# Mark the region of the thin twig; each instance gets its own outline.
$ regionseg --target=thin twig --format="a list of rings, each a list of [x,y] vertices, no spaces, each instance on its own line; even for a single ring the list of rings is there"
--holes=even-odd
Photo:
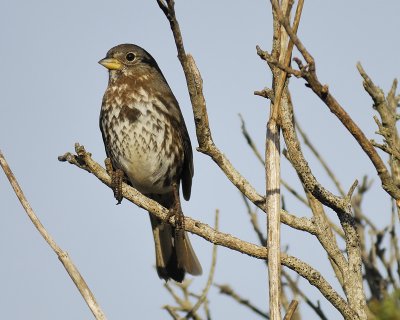
[[[272,118],[277,119],[279,114],[281,97],[282,95],[286,80],[287,75],[286,71],[282,70],[278,79],[276,92],[275,93],[275,100],[274,104],[277,107],[273,109]],[[301,17],[304,1],[305,0],[299,0],[296,11],[293,25],[292,29],[295,35],[298,29]],[[284,67],[288,67],[290,63],[292,52],[294,45],[293,41],[290,40],[288,44],[287,48],[284,54],[284,58],[282,59]],[[288,15],[285,16],[288,18]],[[283,4],[282,7],[283,9]]]
[[[167,305],[163,307],[170,315],[174,320],[181,320],[181,319],[173,307]]]
[[[321,308],[321,307],[318,301],[317,304],[313,303],[308,297],[300,288],[298,284],[298,283],[293,280],[285,269],[283,269],[282,272],[283,275],[288,282],[288,284],[291,289],[294,293],[295,294],[299,295],[307,304],[318,316],[321,320],[328,320]]]
[[[239,116],[241,120],[241,127],[242,133],[251,149],[262,166],[266,165],[265,164],[264,160],[262,157],[260,152],[254,142],[254,141],[251,136],[247,129],[246,124],[241,114],[239,114]],[[280,183],[297,199],[308,207],[309,206],[307,200],[304,198],[293,188],[284,180],[281,177]]]
[[[295,294],[299,294],[302,298],[316,313],[322,320],[327,320],[327,319],[320,307],[320,304],[316,305],[312,302],[308,298],[293,280],[285,269],[282,269],[282,275],[289,283],[290,287]],[[257,219],[255,218],[251,218],[251,222],[254,229],[258,237],[258,239],[261,245],[265,245],[265,238],[260,229]],[[246,205],[247,210],[250,216],[252,217],[256,214],[251,210],[248,199],[243,196],[243,199]]]
[[[396,234],[395,227],[395,212],[396,210],[394,204],[392,206],[392,220],[391,218],[392,223],[392,227],[390,231],[391,240],[392,248],[393,246],[394,257],[396,261],[397,265],[397,274],[400,281],[400,257],[399,240]]]
[[[291,320],[296,310],[298,305],[298,301],[294,300],[293,299],[289,306],[288,310],[283,320]]]
[[[248,308],[258,315],[265,319],[270,319],[270,316],[265,312],[261,310],[252,304],[249,300],[242,297],[238,294],[228,285],[223,285],[215,284],[216,287],[219,288],[221,294],[224,294],[229,296],[235,300],[235,301],[244,306]]]
[[[31,207],[8,164],[3,154],[0,149],[0,164],[4,171],[15,193],[24,209],[32,222],[40,234],[56,254],[81,294],[96,319],[101,320],[105,320],[106,317],[97,302],[93,294],[87,285],[84,279],[75,265],[67,253],[60,248],[42,224]]]
[[[164,285],[164,286],[173,298],[177,304],[181,306],[182,304],[183,306],[184,302],[174,290],[168,282],[167,281]]]
[[[381,121],[375,116],[374,119],[378,126],[378,134],[382,135],[384,139],[384,145],[371,141],[373,145],[378,147],[388,153],[390,157],[389,161],[391,172],[392,183],[399,189],[400,187],[400,138],[396,124],[398,120],[397,108],[399,104],[399,97],[396,97],[397,82],[396,78],[393,83],[391,88],[386,98],[382,89],[375,84],[365,71],[360,63],[357,63],[357,69],[364,80],[363,83],[364,88],[370,96],[374,103],[373,107],[379,114]],[[398,217],[400,221],[400,199],[391,194],[396,200]],[[385,181],[382,181],[384,189],[387,191],[385,188]]]
[[[206,301],[209,290],[213,281],[214,276],[216,267],[217,257],[217,248],[218,246],[214,244],[213,247],[212,256],[212,260],[208,278],[206,285],[203,290],[201,295],[196,303],[193,307],[187,314],[185,318],[186,319],[188,319],[193,313],[197,311],[202,304]],[[217,209],[215,217],[215,223],[214,227],[217,232],[219,229],[219,212]]]
[[[246,127],[246,125],[243,118],[241,114],[239,114],[239,117],[241,121],[241,127],[242,133],[251,149],[256,157],[263,166],[265,162],[260,152],[254,142]]]
[[[308,201],[303,197],[293,188],[288,184],[285,180],[281,179],[281,183],[286,189],[288,191],[299,201],[305,205],[305,206],[309,207]]]
[[[251,209],[249,201],[246,197],[242,195],[243,200],[247,209],[248,215],[249,213],[251,223],[256,234],[258,238],[260,245],[265,246],[266,244],[266,238],[262,232],[259,226],[257,218],[257,214]]]
[[[315,62],[313,58],[302,43],[294,31],[289,22],[282,12],[277,1],[278,0],[271,0],[272,4],[280,22],[284,27],[289,36],[308,64],[307,67],[302,66],[301,61],[298,59],[294,60],[299,64],[300,69],[303,73],[302,77],[306,80],[308,85],[313,91],[325,104],[330,110],[342,123],[353,136],[369,158],[375,167],[378,175],[381,180],[383,189],[393,197],[397,201],[397,205],[400,206],[400,188],[395,184],[384,163],[372,144],[362,131],[343,108],[338,102],[330,93],[327,85],[322,85],[320,81],[318,80],[315,67]]]
[[[342,196],[344,197],[346,194],[339,181],[336,177],[332,170],[331,170],[326,162],[315,147],[314,146],[306,134],[302,129],[297,121],[295,119],[296,127],[296,128],[300,134],[306,146],[308,146],[311,151],[321,164],[322,166],[325,170],[328,175],[334,183],[336,187]]]

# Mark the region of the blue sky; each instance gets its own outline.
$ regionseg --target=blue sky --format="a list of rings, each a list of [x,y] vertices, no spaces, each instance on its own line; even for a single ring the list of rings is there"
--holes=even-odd
[[[4,1],[0,1],[0,29],[2,70],[0,80],[2,99],[0,106],[0,146],[39,218],[61,247],[68,252],[82,273],[109,319],[143,318],[152,319],[168,318],[161,306],[172,301],[153,269],[154,252],[148,214],[126,201],[116,207],[111,191],[92,176],[70,165],[57,161],[57,156],[73,149],[75,141],[82,143],[98,162],[103,163],[105,154],[98,123],[101,100],[107,84],[107,71],[97,63],[113,45],[129,42],[142,46],[154,56],[180,103],[194,147],[197,146],[190,102],[169,25],[155,1]],[[252,154],[241,134],[238,113],[242,114],[257,145],[263,150],[269,102],[252,94],[271,83],[270,71],[256,54],[255,45],[271,50],[271,8],[268,1],[176,1],[176,11],[182,30],[187,51],[192,53],[202,74],[211,127],[215,142],[244,176],[263,194],[265,188],[263,169]],[[355,66],[359,60],[375,82],[387,91],[395,77],[399,76],[399,43],[398,38],[400,1],[324,1],[310,0],[305,3],[299,35],[316,60],[319,77],[368,136],[374,138],[375,127],[371,100],[364,90]],[[0,266],[0,319],[91,319],[91,314],[60,263],[27,218],[4,176],[0,173],[0,252],[2,259]],[[376,182],[365,200],[366,212],[381,228],[389,222],[389,198],[381,189],[373,167],[352,138],[329,111],[304,85],[304,80],[292,79],[290,84],[297,118],[346,188],[366,174]],[[191,201],[184,203],[184,212],[189,216],[213,225],[215,209],[220,209],[220,229],[248,241],[257,242],[238,192],[209,158],[194,151],[195,174]],[[267,277],[264,263],[220,247],[215,282],[227,283],[261,308],[267,309]],[[282,242],[289,252],[318,268],[330,282],[336,283],[324,253],[313,238],[283,227]],[[241,319],[254,317],[246,310],[212,288],[210,293],[212,314],[215,319]],[[212,245],[193,235],[192,241],[205,271],[209,269]],[[330,319],[340,319],[339,314],[325,302],[320,294],[305,281],[301,281],[305,291],[314,301],[320,300]],[[330,189],[335,190],[318,163],[305,148],[306,156],[317,178]],[[299,216],[310,216],[309,210],[290,196],[285,195],[288,211]],[[282,176],[300,191],[300,186],[293,169],[283,160]],[[194,280],[193,287],[200,291],[207,279],[206,271],[204,276]],[[301,308],[306,319],[315,315],[302,303]],[[260,222],[265,225],[265,217],[260,213]]]

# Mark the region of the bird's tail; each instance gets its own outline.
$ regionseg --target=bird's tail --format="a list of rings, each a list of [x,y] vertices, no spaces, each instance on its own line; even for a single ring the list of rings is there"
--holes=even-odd
[[[156,266],[159,277],[167,280],[172,279],[178,282],[182,282],[186,272],[193,275],[200,275],[202,272],[202,268],[196,255],[192,247],[187,233],[183,230],[178,229],[168,224],[163,222],[149,213],[151,222],[155,245],[156,261]]]

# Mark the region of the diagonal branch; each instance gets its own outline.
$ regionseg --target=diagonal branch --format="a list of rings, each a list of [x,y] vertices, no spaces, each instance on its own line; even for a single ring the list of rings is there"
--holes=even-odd
[[[335,185],[341,196],[344,197],[346,194],[339,181],[336,177],[332,170],[329,167],[327,163],[323,158],[322,156],[315,147],[310,140],[307,135],[302,129],[299,124],[297,120],[295,120],[296,126],[297,131],[299,132],[304,142],[304,143],[311,151],[318,160],[332,181]]]
[[[182,66],[185,76],[193,110],[197,138],[199,145],[197,150],[211,157],[214,161],[221,169],[232,183],[251,201],[263,210],[265,201],[264,197],[259,194],[255,189],[233,166],[226,156],[220,151],[213,141],[208,119],[206,104],[203,92],[203,82],[199,71],[191,54],[186,54],[180,29],[175,13],[174,0],[156,0],[168,19],[175,41],[178,53],[178,57]]]
[[[238,303],[248,308],[256,314],[262,318],[266,319],[270,319],[270,316],[266,313],[251,303],[248,299],[244,298],[234,291],[229,285],[223,284],[215,284],[215,286],[219,289],[221,294],[225,294],[233,299]]]
[[[296,135],[293,123],[293,114],[291,102],[288,97],[284,96],[281,105],[281,121],[283,133],[288,150],[289,158],[297,172],[300,179],[307,190],[322,203],[333,209],[337,214],[345,233],[346,247],[348,258],[348,265],[345,269],[353,271],[344,273],[344,290],[348,298],[355,310],[360,310],[361,318],[364,318],[365,303],[365,295],[362,287],[361,256],[359,238],[355,226],[354,219],[351,214],[351,204],[350,200],[356,184],[351,187],[346,197],[342,198],[334,195],[320,184],[314,176],[310,168],[301,151],[300,144]]]
[[[203,223],[186,216],[184,220],[184,226],[185,230],[201,237],[207,241],[262,260],[266,260],[268,255],[268,249],[242,240],[229,234],[218,231]],[[330,303],[336,307],[345,319],[357,319],[357,316],[347,303],[332,287],[318,271],[306,263],[295,257],[281,253],[281,264],[291,269],[297,273],[302,277],[308,280],[310,284],[316,287]],[[92,159],[90,153],[86,152],[83,146],[76,144],[76,155],[69,153],[59,157],[59,161],[67,161],[80,168],[83,167],[78,164],[84,164],[85,170],[90,172],[106,185],[111,187],[111,178],[105,169]],[[146,197],[135,189],[127,184],[123,183],[122,188],[122,194],[124,198],[151,213],[161,220],[168,222],[174,225],[174,219],[169,215],[169,211],[153,200]],[[76,161],[71,160],[76,158]]]
[[[47,231],[38,218],[30,205],[16,179],[0,149],[0,165],[3,169],[16,195],[31,221],[44,239],[56,254],[81,294],[96,319],[101,320],[105,320],[106,317],[97,302],[93,294],[90,290],[81,274],[69,256],[68,253],[62,250]]]
[[[193,109],[197,137],[199,145],[198,150],[210,156],[221,169],[232,183],[237,187],[239,191],[243,194],[254,204],[265,212],[265,198],[258,193],[255,189],[233,166],[225,155],[217,148],[213,142],[208,120],[208,116],[203,91],[202,78],[193,58],[190,54],[186,54],[178,22],[175,16],[174,1],[167,0],[166,3],[162,0],[158,0],[158,2],[169,21],[174,37],[178,52],[178,56],[184,71],[191,100]],[[311,222],[305,218],[298,218],[293,215],[289,215],[286,211],[282,210],[281,215],[282,222],[289,225],[294,228],[312,233],[314,229]]]

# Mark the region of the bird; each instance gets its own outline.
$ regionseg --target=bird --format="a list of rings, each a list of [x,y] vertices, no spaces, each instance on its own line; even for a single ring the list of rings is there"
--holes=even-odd
[[[120,44],[110,49],[104,58],[98,62],[108,70],[109,76],[108,85],[103,97],[100,114],[100,128],[107,156],[110,160],[115,174],[113,181],[125,181],[144,195],[156,201],[178,217],[176,226],[170,225],[149,212],[155,248],[157,276],[166,281],[172,279],[182,283],[186,273],[197,275],[202,274],[202,267],[193,249],[187,233],[182,228],[183,215],[179,198],[179,191],[181,183],[184,200],[189,200],[191,194],[192,180],[194,172],[192,148],[187,128],[179,104],[156,61],[146,50],[135,44]],[[122,195],[117,191],[119,186],[113,186],[118,203],[122,200]]]

